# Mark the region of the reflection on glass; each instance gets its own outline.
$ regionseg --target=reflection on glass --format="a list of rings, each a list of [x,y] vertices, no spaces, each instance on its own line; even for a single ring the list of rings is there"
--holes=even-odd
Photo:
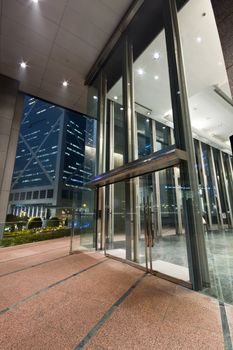
[[[151,119],[147,118],[141,114],[137,113],[137,126],[138,146],[138,155],[139,159],[142,156],[148,155],[153,152],[152,151],[152,136],[151,123]]]
[[[106,215],[106,229],[107,227],[106,236],[106,251],[107,253],[118,257],[124,259],[126,258],[126,242],[125,219],[126,215],[125,200],[125,182],[120,182],[113,185],[106,186],[106,195],[109,199],[108,204],[107,202],[106,208],[108,215]],[[111,197],[108,197],[108,193],[111,193]]]

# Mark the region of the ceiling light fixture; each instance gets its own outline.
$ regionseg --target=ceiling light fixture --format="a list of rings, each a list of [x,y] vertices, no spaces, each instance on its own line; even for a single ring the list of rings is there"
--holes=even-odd
[[[157,60],[161,57],[160,56],[159,52],[155,52],[153,56],[155,60]]]
[[[151,115],[151,112],[148,111],[147,114],[148,116]]]
[[[38,0],[32,0],[32,2],[37,3],[38,3]]]
[[[23,61],[20,63],[21,68],[25,69],[27,67],[27,63]]]
[[[94,94],[93,99],[97,100],[99,98],[95,95]]]
[[[202,42],[202,38],[200,36],[196,38],[196,40],[199,44],[200,43]]]
[[[144,73],[143,69],[139,68],[137,71],[139,75],[143,75]]]
[[[158,80],[159,78],[158,74],[157,76],[156,74],[154,77],[155,80]]]
[[[146,119],[146,122],[149,122],[149,119]]]
[[[120,107],[120,109],[122,112],[124,108],[122,107]]]
[[[66,81],[62,81],[64,82],[62,83],[64,87],[67,87],[68,85],[68,81],[64,80]]]
[[[114,96],[114,98],[113,96],[114,100],[118,100],[118,96]]]

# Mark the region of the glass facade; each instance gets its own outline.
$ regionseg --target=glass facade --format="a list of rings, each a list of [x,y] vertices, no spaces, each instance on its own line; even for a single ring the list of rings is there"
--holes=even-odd
[[[107,105],[106,111],[99,107],[98,115],[99,123],[107,130],[102,145],[106,150],[107,164],[105,178],[125,171],[128,164],[138,159],[149,163],[148,157],[155,152],[163,155],[175,148],[185,152],[186,158],[174,166],[164,166],[161,170],[126,179],[100,188],[96,193],[101,193],[102,201],[98,201],[99,223],[97,232],[108,254],[136,263],[155,273],[163,274],[167,278],[174,278],[185,283],[191,283],[194,289],[201,290],[232,303],[232,293],[226,292],[233,280],[230,270],[233,266],[232,239],[232,222],[233,188],[232,159],[228,138],[233,133],[231,120],[232,112],[232,101],[222,52],[214,16],[210,0],[171,1],[157,2],[151,20],[148,12],[144,23],[148,24],[139,28],[131,24],[115,47],[110,57],[99,73],[99,79],[104,77],[107,88],[99,93],[99,106]],[[223,273],[220,257],[224,260],[224,253],[227,272]],[[146,5],[152,11],[147,3],[138,15],[144,17]],[[151,22],[151,32],[144,35]],[[106,126],[103,125],[107,113]]]

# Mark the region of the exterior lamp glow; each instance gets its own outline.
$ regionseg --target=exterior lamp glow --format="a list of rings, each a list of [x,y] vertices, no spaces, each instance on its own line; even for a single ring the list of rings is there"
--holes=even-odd
[[[63,83],[62,83],[64,87],[67,87],[68,85],[68,81],[63,81]]]

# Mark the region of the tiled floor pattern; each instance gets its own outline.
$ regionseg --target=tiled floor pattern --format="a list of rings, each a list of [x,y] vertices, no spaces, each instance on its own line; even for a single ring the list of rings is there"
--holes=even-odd
[[[105,258],[102,254],[91,252],[69,255],[68,239],[59,239],[53,241],[30,244],[18,247],[0,249],[0,306],[0,310],[7,310],[0,315],[0,350],[7,350],[42,350],[91,349],[95,350],[116,349],[160,349],[164,350],[189,349],[214,349],[219,350],[224,349],[224,341],[218,301],[210,297],[197,293],[150,275],[144,276],[143,272],[123,263]],[[233,306],[225,305],[230,331],[233,336]],[[15,305],[11,310],[5,309]]]

